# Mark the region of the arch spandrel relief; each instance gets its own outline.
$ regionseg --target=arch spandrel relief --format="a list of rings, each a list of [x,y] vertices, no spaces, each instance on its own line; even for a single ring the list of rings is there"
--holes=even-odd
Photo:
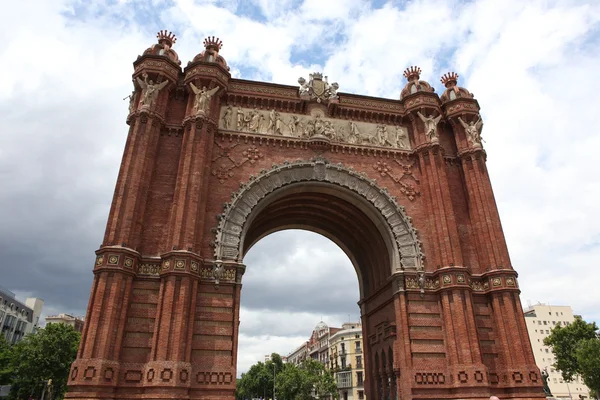
[[[309,139],[320,138],[335,142],[353,145],[364,145],[403,150],[411,150],[407,127],[399,125],[381,124],[330,118],[326,117],[321,109],[313,109],[309,115],[281,112],[274,110],[260,110],[256,108],[249,108],[229,106],[222,106],[219,121],[219,129],[224,130],[302,139]]]

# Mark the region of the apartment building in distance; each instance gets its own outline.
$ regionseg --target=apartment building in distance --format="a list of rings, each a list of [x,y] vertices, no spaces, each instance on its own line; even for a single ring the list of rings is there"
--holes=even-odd
[[[576,377],[572,382],[565,382],[562,378],[560,371],[555,370],[552,365],[555,361],[551,347],[544,345],[543,341],[550,333],[551,329],[558,325],[561,326],[566,326],[573,322],[575,317],[570,306],[553,306],[540,303],[529,307],[524,310],[524,314],[529,335],[537,366],[548,373],[548,385],[554,398],[575,399],[590,399],[588,387],[584,385],[583,381],[580,377]]]
[[[340,400],[365,400],[364,387],[364,368],[362,328],[360,322],[352,323],[344,323],[341,328],[330,327],[321,320],[313,331],[311,337],[287,356],[287,361],[297,365],[307,358],[311,358],[320,362],[328,369],[332,371],[339,391]]]
[[[83,330],[84,322],[83,318],[73,316],[69,314],[62,313],[55,316],[48,316],[45,318],[46,324],[57,323],[61,323],[72,326],[76,331],[81,333]]]
[[[9,343],[14,344],[21,340],[25,335],[35,332],[39,325],[39,320],[42,312],[44,301],[38,298],[27,298],[25,303],[19,301],[14,293],[7,289],[0,287],[0,334],[4,336]]]

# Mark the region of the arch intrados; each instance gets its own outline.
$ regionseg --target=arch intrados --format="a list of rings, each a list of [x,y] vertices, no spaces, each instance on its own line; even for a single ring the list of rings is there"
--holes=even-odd
[[[262,199],[249,216],[241,234],[241,252],[242,256],[246,254],[250,247],[266,234],[281,230],[283,226],[301,228],[318,233],[333,241],[345,252],[352,262],[361,282],[365,277],[360,270],[358,252],[366,256],[360,261],[367,263],[367,259],[371,260],[370,264],[390,265],[394,257],[396,249],[392,240],[392,234],[381,217],[365,199],[347,189],[323,182],[304,182],[291,184],[276,190]],[[284,215],[278,215],[279,219],[273,222],[277,225],[258,233],[252,231],[255,226],[255,222],[271,211],[271,206],[285,200],[285,208]],[[333,198],[346,203],[345,211],[351,211],[353,215],[346,215],[341,211],[334,208],[334,201],[327,201]],[[311,194],[323,195],[327,197],[315,201],[319,203],[309,203],[306,199]],[[352,233],[349,221],[343,221],[344,217],[351,219],[358,225],[359,230]],[[292,215],[294,206],[305,209],[305,214],[297,215]],[[351,249],[351,241],[358,241],[360,248]],[[362,238],[362,240],[347,240],[350,235],[353,239]],[[374,265],[362,265],[373,269]],[[313,210],[317,207],[322,210]],[[372,234],[378,235],[375,239]],[[248,237],[249,232],[253,234]],[[385,256],[380,253],[385,252]]]

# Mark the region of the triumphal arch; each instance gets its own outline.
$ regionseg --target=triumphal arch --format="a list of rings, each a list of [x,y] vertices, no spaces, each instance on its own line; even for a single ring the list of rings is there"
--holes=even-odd
[[[541,375],[535,364],[521,308],[517,275],[511,264],[486,166],[486,154],[482,146],[480,106],[468,90],[458,85],[456,73],[446,73],[441,80],[446,89],[439,96],[414,66],[405,70],[406,83],[399,83],[399,99],[391,100],[338,92],[342,87],[317,71],[290,86],[232,78],[218,39],[206,38],[205,49],[183,68],[174,49],[175,36],[162,30],[156,42],[134,61],[134,90],[129,98],[128,135],[105,234],[95,260],[94,277],[81,346],[69,375],[69,399],[234,399],[244,253],[263,236],[281,229],[298,228],[317,232],[336,242],[350,258],[358,273],[366,369],[365,390],[367,399],[486,399],[491,395],[516,399],[543,398]]]

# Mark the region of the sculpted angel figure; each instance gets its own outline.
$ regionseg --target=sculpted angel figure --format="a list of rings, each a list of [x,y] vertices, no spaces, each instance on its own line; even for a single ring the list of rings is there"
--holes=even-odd
[[[298,80],[298,83],[301,85],[299,89],[299,93],[301,96],[304,95],[308,94],[309,90],[309,83],[307,83],[306,79],[302,77],[301,76]]]
[[[472,146],[477,147],[481,147],[481,130],[483,126],[483,123],[480,115],[477,120],[473,122],[466,123],[461,117],[457,117],[459,121],[465,130],[467,137],[468,141],[470,142]]]
[[[142,80],[138,77],[135,78],[142,89],[142,95],[140,101],[140,106],[145,107],[151,107],[154,103],[161,89],[162,89],[167,85],[169,81],[167,79],[159,84],[155,84],[152,80],[147,80],[148,75],[144,73],[143,76],[144,80]]]
[[[225,112],[222,118],[223,122],[223,128],[225,129],[229,129],[231,124],[231,119],[233,112],[232,108],[230,105],[225,111]]]
[[[419,110],[417,113],[420,118],[423,122],[425,126],[425,133],[430,142],[438,142],[439,138],[437,130],[437,125],[442,117],[441,114],[437,117],[433,117],[433,114],[426,117]]]
[[[349,125],[349,129],[348,142],[351,144],[357,144],[359,140],[360,134],[358,127],[356,123],[350,120]]]
[[[190,85],[195,95],[194,105],[193,110],[194,114],[205,114],[208,110],[209,103],[212,96],[219,90],[218,86],[214,88],[209,90],[204,86],[200,90],[190,81]]]
[[[130,114],[134,112],[135,110],[134,100],[135,96],[135,90],[133,90],[131,94],[123,99],[124,100],[129,99],[129,112]]]

